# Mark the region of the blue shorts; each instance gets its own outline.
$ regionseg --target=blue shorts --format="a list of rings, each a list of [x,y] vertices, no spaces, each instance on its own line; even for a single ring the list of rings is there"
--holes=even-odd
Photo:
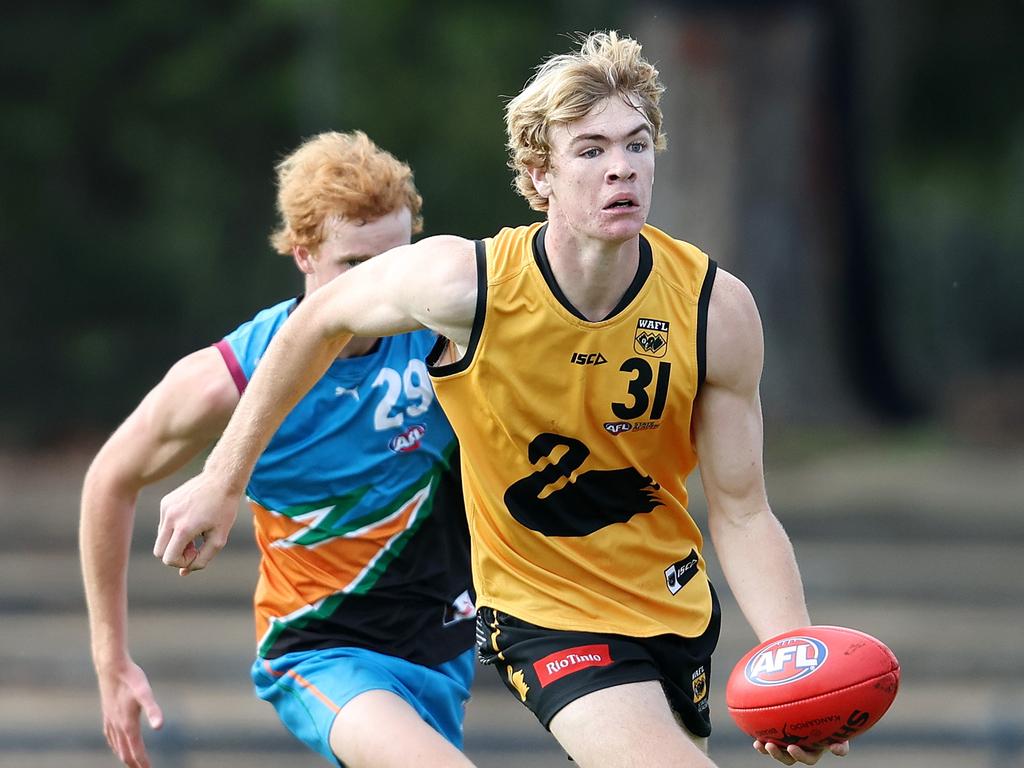
[[[423,720],[460,750],[463,742],[463,721],[474,672],[474,651],[470,649],[453,659],[435,667],[427,667],[395,657],[355,647],[341,647],[321,650],[289,653],[274,659],[257,658],[250,669],[257,696],[273,705],[285,726],[301,741],[324,756],[334,765],[339,764],[329,745],[329,734],[336,714],[355,696],[371,690],[388,690],[408,702]]]

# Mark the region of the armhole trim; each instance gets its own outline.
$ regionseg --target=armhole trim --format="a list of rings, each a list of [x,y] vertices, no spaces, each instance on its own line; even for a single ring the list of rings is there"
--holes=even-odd
[[[698,301],[697,312],[696,347],[697,367],[697,387],[698,391],[705,381],[707,368],[707,334],[708,314],[711,295],[717,271],[717,263],[709,257],[708,266],[701,289]]]
[[[486,245],[483,240],[474,240],[477,274],[477,293],[473,324],[467,349],[463,357],[452,363],[440,365],[436,364],[447,347],[451,342],[447,337],[439,336],[426,359],[429,374],[433,377],[441,377],[463,372],[472,364],[482,332],[486,311],[488,281],[487,280],[487,264]]]
[[[220,353],[240,395],[244,394],[248,380],[233,350],[226,339],[222,339],[213,345]]]

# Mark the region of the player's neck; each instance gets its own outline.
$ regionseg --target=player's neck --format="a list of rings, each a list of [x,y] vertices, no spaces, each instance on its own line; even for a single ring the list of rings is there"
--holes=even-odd
[[[553,275],[564,295],[581,314],[591,320],[598,320],[607,317],[617,305],[635,277],[639,261],[639,234],[635,235],[624,241],[611,241],[582,235],[564,226],[551,226],[556,223],[549,220],[544,243],[549,264]]]

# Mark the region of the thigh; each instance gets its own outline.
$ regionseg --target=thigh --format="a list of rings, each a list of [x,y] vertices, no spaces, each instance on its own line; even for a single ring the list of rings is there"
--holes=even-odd
[[[671,768],[713,768],[714,764],[705,753],[704,739],[695,739],[677,722],[659,682],[647,681],[609,687],[582,696],[565,705],[550,721],[550,730],[561,745],[581,768],[645,768],[652,766]]]
[[[422,719],[420,715],[406,700],[387,690],[372,690],[361,694],[349,701],[335,717],[329,739],[332,750],[346,768],[406,768],[411,765],[441,768],[467,768],[473,765],[456,747]]]
[[[258,659],[252,669],[257,695],[274,706],[283,723],[298,739],[336,764],[339,758],[347,765],[402,765],[384,761],[390,748],[432,749],[434,762],[439,765],[465,765],[456,760],[462,739],[462,722],[472,676],[471,651],[434,669],[360,648],[336,648],[288,654],[272,660]],[[375,719],[375,727],[367,727],[367,713]],[[372,753],[378,756],[366,762],[364,756]]]

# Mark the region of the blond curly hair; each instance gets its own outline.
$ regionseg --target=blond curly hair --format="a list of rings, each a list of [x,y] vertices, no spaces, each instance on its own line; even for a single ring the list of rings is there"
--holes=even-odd
[[[422,231],[422,199],[415,187],[410,167],[379,147],[360,130],[348,133],[326,132],[309,138],[276,166],[278,191],[277,207],[280,218],[279,226],[270,236],[271,245],[280,254],[291,254],[297,245],[315,252],[324,239],[326,222],[332,215],[355,220],[372,221],[405,207],[411,211],[414,234]]]
[[[535,211],[548,211],[548,200],[538,193],[529,174],[531,168],[548,168],[550,157],[549,129],[552,125],[568,123],[586,116],[598,103],[616,94],[635,102],[639,111],[650,124],[656,150],[664,149],[666,141],[662,128],[662,114],[659,105],[664,88],[657,69],[642,57],[642,46],[631,38],[609,31],[577,36],[580,49],[574,53],[554,55],[542,62],[521,93],[509,102],[506,109],[506,124],[509,158],[508,165],[515,173],[514,186]]]

